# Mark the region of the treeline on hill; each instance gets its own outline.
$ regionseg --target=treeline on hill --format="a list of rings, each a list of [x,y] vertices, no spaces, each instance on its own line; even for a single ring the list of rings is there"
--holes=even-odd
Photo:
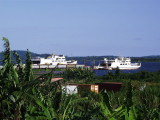
[[[51,78],[56,76],[52,74],[53,70],[49,73],[36,77],[34,76],[33,71],[31,67],[31,56],[28,50],[26,56],[26,63],[23,67],[22,62],[19,56],[15,51],[14,55],[16,60],[17,67],[15,68],[11,60],[11,56],[10,45],[8,39],[3,38],[5,50],[4,51],[3,68],[0,69],[0,120],[11,120],[9,119],[17,120],[160,120],[160,86],[149,86],[143,87],[143,83],[139,88],[133,88],[132,81],[128,80],[125,85],[125,86],[121,91],[117,92],[102,91],[98,94],[91,92],[87,91],[84,93],[78,94],[68,94],[62,89],[62,85],[64,85],[71,80],[75,81],[84,79],[84,83],[97,78],[96,77],[93,72],[86,69],[85,70],[79,69],[72,70],[68,69],[62,76],[64,77],[64,81],[51,82]],[[115,79],[122,73],[118,70],[110,76]],[[111,79],[106,76],[102,79]],[[73,74],[74,76],[70,75]]]
[[[113,59],[119,56],[86,56],[84,57],[67,57],[68,59],[72,59],[80,61],[100,61],[104,59],[104,58]],[[138,57],[130,57],[133,63],[134,62],[160,62],[160,56],[158,55],[156,56],[152,56]]]
[[[86,61],[94,62],[92,61],[100,61],[104,59],[104,58],[113,59],[119,56],[107,55],[109,56],[87,56],[81,57],[83,56],[72,57],[66,56],[67,61],[68,60],[72,60],[83,61],[85,62]],[[134,62],[160,62],[160,55],[156,55],[154,56],[135,57],[130,57],[133,63]],[[17,52],[21,59],[23,63],[25,63],[26,57],[26,55],[27,51],[21,50],[14,50]],[[45,58],[49,56],[51,54],[39,54],[31,52],[30,53],[31,57],[43,57]],[[0,61],[3,60],[3,52],[0,52]],[[13,56],[14,51],[11,51],[12,56]],[[14,57],[11,58],[13,59],[11,60],[15,61]]]

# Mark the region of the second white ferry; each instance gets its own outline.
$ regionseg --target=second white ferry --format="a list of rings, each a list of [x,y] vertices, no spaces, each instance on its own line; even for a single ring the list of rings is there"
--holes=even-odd
[[[112,60],[108,60],[107,58],[103,58],[105,59],[98,65],[97,69],[109,69],[110,70],[118,68],[121,70],[126,70],[137,69],[141,67],[141,63],[131,63],[131,59],[129,58],[121,57],[119,57]]]

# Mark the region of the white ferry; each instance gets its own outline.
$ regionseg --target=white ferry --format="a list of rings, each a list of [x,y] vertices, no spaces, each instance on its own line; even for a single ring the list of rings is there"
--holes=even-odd
[[[109,69],[110,70],[118,68],[121,70],[128,70],[137,69],[141,67],[141,63],[131,63],[131,59],[129,58],[121,57],[119,57],[112,60],[108,60],[107,58],[103,58],[105,59],[99,64],[97,68],[100,69]]]
[[[47,57],[47,58],[36,57],[36,58],[31,59],[32,63],[33,64],[38,65],[36,64],[41,65],[57,65],[61,64],[65,65],[70,64],[77,64],[77,61],[73,60],[71,60],[67,61],[64,55],[56,55],[52,54],[52,55]]]

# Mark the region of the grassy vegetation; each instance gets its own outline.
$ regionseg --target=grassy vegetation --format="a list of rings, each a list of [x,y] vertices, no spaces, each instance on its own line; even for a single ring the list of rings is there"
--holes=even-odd
[[[152,73],[144,72],[133,74],[123,74],[117,70],[114,75],[112,72],[107,75],[102,77],[98,77],[91,71],[87,69],[83,70],[79,69],[69,69],[65,71],[63,75],[64,79],[64,83],[58,82],[51,82],[51,80],[54,76],[53,71],[43,75],[39,76],[33,76],[33,70],[31,67],[31,61],[29,51],[27,51],[26,58],[26,64],[24,68],[19,56],[15,52],[16,61],[18,65],[15,69],[11,59],[9,39],[3,38],[5,48],[4,53],[3,67],[0,71],[0,119],[5,120],[70,120],[160,120],[160,87],[155,84],[151,85],[145,83],[148,82],[155,82],[159,85],[159,72]],[[120,91],[115,93],[115,92],[102,91],[100,94],[89,92],[82,94],[76,94],[68,95],[62,90],[61,85],[66,82],[70,82],[91,83],[98,79],[101,81],[105,81],[109,80],[116,81],[118,80],[127,81],[125,87]],[[141,81],[142,78],[143,84]]]

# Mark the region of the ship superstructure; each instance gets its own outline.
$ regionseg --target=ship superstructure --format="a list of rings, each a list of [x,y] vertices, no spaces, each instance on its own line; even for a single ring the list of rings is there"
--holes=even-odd
[[[51,54],[53,55],[49,56],[46,58],[37,57],[32,59],[32,64],[48,65],[55,65],[62,64],[66,65],[67,64],[77,64],[77,61],[73,60],[69,60],[67,61],[65,56],[63,55],[57,55]]]

